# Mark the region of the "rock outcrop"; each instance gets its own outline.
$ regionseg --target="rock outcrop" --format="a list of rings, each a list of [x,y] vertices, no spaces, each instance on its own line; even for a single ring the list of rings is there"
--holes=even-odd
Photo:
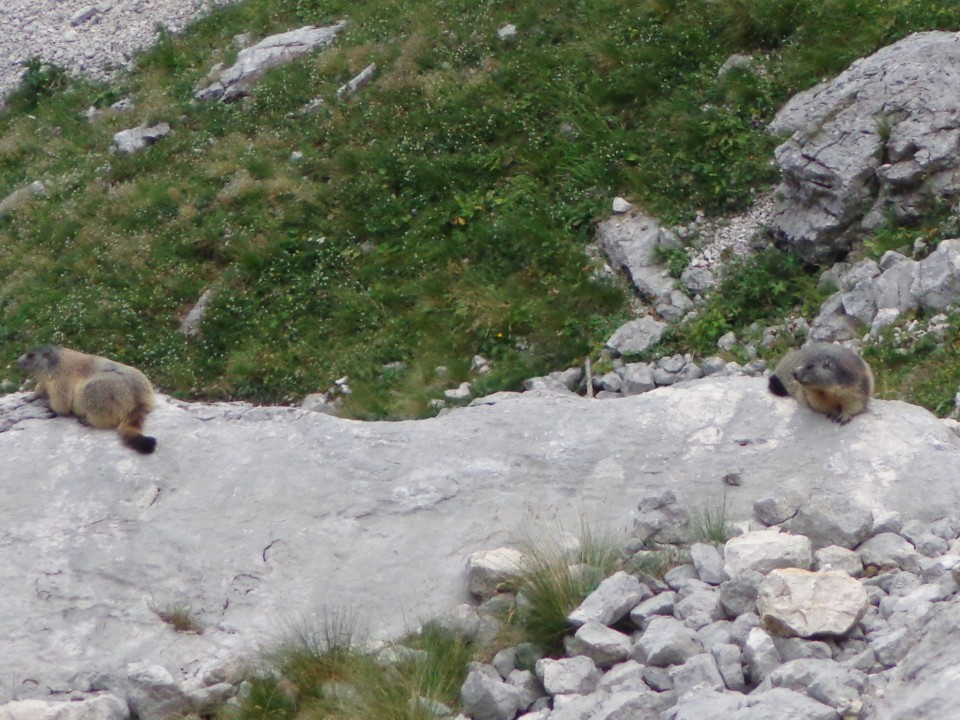
[[[219,100],[223,102],[231,102],[247,95],[258,79],[271,68],[287,62],[304,53],[327,46],[333,42],[339,32],[347,25],[344,21],[335,25],[324,27],[307,26],[268,37],[255,44],[240,51],[234,64],[227,69],[215,68],[205,86],[195,92],[197,100]]]
[[[890,214],[905,221],[918,219],[934,197],[956,198],[960,188],[960,35],[949,32],[916,33],[857,62],[836,78],[799,94],[787,102],[770,125],[771,132],[793,134],[776,150],[776,160],[782,172],[771,228],[781,240],[809,259],[821,261],[840,256],[850,248],[852,236],[857,230],[875,228]]]
[[[165,397],[147,422],[160,447],[150,458],[135,457],[108,434],[82,426],[71,418],[39,419],[43,406],[18,393],[0,401],[0,455],[5,459],[0,492],[0,523],[5,561],[1,570],[0,620],[8,629],[0,664],[2,700],[97,688],[124,694],[133,663],[165,668],[180,680],[207,678],[219,666],[281,635],[285,627],[337,607],[361,613],[374,635],[393,637],[419,620],[441,613],[465,600],[465,558],[470,554],[585,518],[611,528],[630,526],[638,500],[670,487],[683,502],[724,501],[730,517],[749,517],[757,499],[774,496],[797,498],[797,505],[840,497],[880,515],[895,510],[905,519],[928,521],[960,513],[960,440],[921,407],[875,400],[869,411],[842,429],[790,401],[769,395],[761,378],[719,376],[603,403],[565,394],[497,394],[431,420],[368,424],[292,408],[186,404]],[[202,633],[175,633],[156,610],[172,605],[189,606]],[[723,481],[736,472],[739,486]]]

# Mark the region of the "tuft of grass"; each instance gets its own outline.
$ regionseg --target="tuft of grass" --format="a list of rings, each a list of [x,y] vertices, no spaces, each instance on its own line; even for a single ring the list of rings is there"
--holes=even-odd
[[[548,653],[555,653],[562,650],[564,637],[571,631],[566,618],[604,579],[623,567],[623,539],[597,535],[584,524],[581,529],[577,542],[564,544],[559,541],[541,540],[527,543],[523,550],[525,561],[517,582],[518,601],[515,616],[510,620],[522,633],[520,640],[532,643]]]
[[[430,624],[402,639],[392,659],[384,660],[364,645],[354,622],[342,614],[332,614],[319,626],[303,624],[265,656],[265,667],[251,679],[251,693],[238,708],[221,710],[226,717],[235,720],[319,720],[326,718],[341,720],[432,720],[441,716],[441,707],[455,710],[459,705],[459,692],[467,674],[467,664],[473,659],[473,647],[469,641],[435,624]]]
[[[48,97],[67,87],[69,83],[68,75],[60,66],[44,61],[38,57],[33,57],[26,61],[25,68],[20,84],[6,99],[6,103],[13,112],[29,113],[37,109],[43,98]]]
[[[189,604],[181,602],[173,602],[161,605],[153,603],[150,606],[150,610],[165,623],[171,626],[175,632],[184,633],[202,634],[203,629],[196,617]]]
[[[733,529],[727,514],[726,495],[719,499],[708,500],[688,509],[690,544],[698,542],[722,545],[733,536]]]

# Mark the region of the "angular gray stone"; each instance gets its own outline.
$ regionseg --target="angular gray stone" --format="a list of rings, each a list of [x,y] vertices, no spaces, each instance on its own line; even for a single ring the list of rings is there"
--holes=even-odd
[[[619,391],[625,396],[637,395],[655,389],[657,385],[653,377],[653,371],[650,365],[646,363],[629,363],[617,370],[617,376],[620,381]]]
[[[695,632],[674,618],[658,616],[651,618],[637,643],[637,648],[641,653],[645,663],[653,666],[664,667],[683,663],[689,658],[702,652],[702,648],[696,638]]]
[[[520,708],[522,693],[520,689],[503,681],[498,672],[491,666],[478,663],[471,663],[471,668],[461,690],[461,698],[464,709],[474,720],[513,720]]]
[[[675,606],[675,614],[688,627],[696,630],[724,618],[724,612],[721,604],[719,591],[711,588],[695,591],[682,598]]]
[[[840,720],[836,711],[802,694],[783,688],[777,688],[765,693],[746,695],[705,690],[691,693],[681,698],[664,720],[703,720],[708,717],[726,720]]]
[[[782,525],[789,532],[807,537],[811,543],[814,550],[834,544],[851,550],[869,537],[874,519],[871,509],[860,503],[844,498],[833,498],[805,504],[799,508],[797,513]]]
[[[649,316],[645,316],[638,319],[627,322],[615,331],[613,335],[606,341],[606,347],[619,355],[628,355],[642,353],[657,344],[668,325]]]
[[[673,666],[669,669],[670,675],[674,683],[674,688],[679,698],[687,693],[700,690],[721,690],[725,687],[723,679],[718,669],[717,664],[712,654],[702,653],[690,658],[682,664]]]
[[[960,677],[960,603],[945,604],[925,625],[920,633],[911,637],[904,628],[896,632],[897,637],[884,650],[884,665],[889,666],[895,661],[900,663],[892,672],[883,696],[876,700],[875,715],[882,720],[957,720],[960,714],[956,699],[956,687]],[[897,644],[897,652],[891,655],[886,654],[886,650],[893,650]]]
[[[634,660],[627,660],[614,666],[604,674],[597,688],[599,692],[614,692],[620,690],[635,690],[643,687],[645,682],[643,678],[644,666]]]
[[[585,656],[577,656],[570,658],[563,658],[558,660],[543,658],[536,662],[535,669],[536,675],[543,685],[547,693],[551,695],[584,694],[593,692],[600,682],[601,674],[593,661]]]
[[[467,589],[473,595],[480,597],[488,597],[495,594],[502,585],[516,581],[522,571],[524,560],[523,554],[518,550],[511,548],[501,548],[493,550],[479,551],[471,554],[467,559]]]
[[[538,699],[546,697],[545,692],[542,685],[533,673],[527,670],[518,670],[511,671],[507,678],[507,683],[516,688],[520,691],[518,707],[521,712],[531,707]]]
[[[171,134],[172,130],[169,124],[164,122],[151,126],[142,126],[117,132],[112,138],[118,151],[129,154],[140,151]]]
[[[179,330],[181,334],[191,338],[200,335],[203,321],[210,302],[213,298],[213,290],[208,288],[201,295],[194,306],[184,318],[180,325]]]
[[[676,593],[668,591],[659,593],[641,602],[630,611],[630,620],[639,628],[645,628],[650,619],[657,616],[673,616],[674,608],[679,599]]]
[[[779,496],[775,497],[765,497],[756,501],[753,506],[754,514],[760,522],[767,526],[778,525],[796,515],[803,501],[800,496],[786,497]]]
[[[608,626],[617,622],[642,600],[650,596],[650,591],[636,577],[625,572],[620,571],[600,582],[599,586],[576,608],[567,617],[568,622],[577,627],[593,621]]]
[[[637,718],[652,718],[659,717],[665,708],[664,700],[656,693],[647,690],[624,690],[611,693],[597,693],[586,696],[558,696],[554,698],[554,707],[548,720],[631,720]]]
[[[874,281],[876,305],[879,311],[886,310],[896,310],[901,315],[920,307],[920,301],[911,291],[921,264],[911,259],[905,258],[886,270],[878,277]]]
[[[927,308],[944,309],[956,305],[960,300],[960,239],[950,239],[941,241],[933,253],[920,262],[909,291],[918,301],[920,305]]]
[[[346,24],[342,22],[332,26],[323,27],[307,26],[268,37],[255,44],[240,51],[234,64],[229,68],[223,71],[207,86],[195,92],[195,97],[200,100],[218,99],[224,102],[231,102],[248,94],[257,81],[267,70],[285,63],[301,54],[330,45]]]
[[[670,276],[665,265],[657,253],[658,248],[675,245],[677,241],[670,237],[654,219],[641,213],[637,213],[626,216],[616,215],[598,224],[596,234],[597,240],[614,265],[624,270],[639,293],[654,300],[669,295],[676,287],[676,280]]]
[[[733,637],[733,622],[726,620],[718,620],[702,627],[697,630],[696,636],[705,652],[711,651],[714,646],[721,644],[728,644],[734,642]]]
[[[781,663],[781,659],[770,634],[762,628],[754,627],[749,633],[743,648],[743,654],[744,666],[748,680],[754,684],[758,684],[771,674]]]
[[[669,588],[684,595],[703,584],[697,577],[696,569],[690,562],[673,567],[664,574],[663,580]]]
[[[725,687],[736,692],[744,692],[746,685],[743,668],[743,654],[741,648],[733,644],[717,644],[710,650]]]
[[[165,667],[141,662],[128,665],[125,681],[127,700],[132,715],[147,720],[158,720],[176,714],[185,714],[191,710],[190,702],[184,690]]]
[[[874,227],[888,210],[903,219],[917,218],[917,209],[930,195],[955,194],[958,174],[957,131],[953,124],[942,120],[956,113],[956,98],[960,92],[960,38],[949,32],[916,33],[857,62],[836,78],[797,95],[785,104],[769,127],[773,133],[794,133],[774,153],[783,174],[771,223],[774,233],[809,259],[824,259],[846,252],[862,219],[864,227]]]
[[[863,571],[863,564],[859,553],[836,545],[831,545],[817,550],[814,554],[814,570],[835,570],[844,572],[854,577],[859,577]]]
[[[768,574],[761,585],[757,604],[762,623],[768,629],[780,636],[842,636],[849,632],[863,616],[869,605],[866,591],[858,581],[844,572],[832,571],[815,572],[793,568],[773,570]]]
[[[807,569],[812,565],[812,547],[809,539],[800,535],[794,535],[771,530],[765,530],[745,533],[726,542],[724,552],[725,564],[724,568],[729,577],[733,578],[746,571],[765,573],[777,568],[792,567]]]
[[[638,505],[638,511],[634,521],[634,536],[640,540],[653,540],[663,543],[674,543],[683,542],[688,533],[689,516],[686,510],[678,500],[675,493],[669,489],[642,498]]]
[[[54,702],[34,699],[16,701],[0,706],[0,717],[4,720],[127,720],[131,714],[126,702],[111,694],[99,694],[68,702],[63,701]]]
[[[764,682],[764,686],[775,688],[786,688],[799,693],[803,693],[845,715],[851,712],[858,714],[862,706],[860,699],[867,685],[867,676],[863,672],[843,666],[829,659],[803,659],[786,662],[771,673]]]
[[[20,208],[26,206],[36,198],[46,196],[48,192],[46,185],[42,182],[38,180],[16,190],[8,195],[0,201],[0,218],[3,218],[13,213]]]
[[[900,535],[888,532],[875,535],[860,545],[857,550],[865,567],[873,566],[882,569],[898,568],[908,571],[915,571],[919,569],[922,556],[915,549],[912,544]]]
[[[590,658],[599,668],[608,668],[618,663],[626,660],[629,656],[632,645],[632,641],[629,636],[610,628],[605,625],[595,621],[588,621],[580,627],[574,635],[566,637],[564,644],[568,656],[583,655]]]
[[[759,593],[759,588],[764,576],[762,573],[750,570],[746,570],[739,573],[733,578],[723,583],[720,587],[720,602],[726,613],[732,617],[738,617],[746,613],[756,611],[756,600]]]
[[[870,648],[873,652],[877,663],[886,667],[893,667],[902,661],[916,641],[915,635],[906,628],[901,627],[888,632],[875,634],[869,638]]]
[[[772,636],[777,651],[784,662],[801,659],[831,659],[833,655],[831,648],[827,643],[821,641],[809,640],[797,637],[782,637]]]
[[[706,583],[717,586],[727,580],[728,576],[724,570],[724,560],[716,546],[704,543],[695,543],[690,546],[691,560],[697,572],[699,579]]]
[[[338,89],[337,94],[338,98],[342,100],[352,97],[370,82],[376,73],[377,68],[376,64],[370,64],[361,71],[360,73]]]
[[[868,280],[859,284],[852,290],[841,294],[841,300],[845,314],[853,318],[863,325],[870,326],[877,313],[877,304],[874,284]]]

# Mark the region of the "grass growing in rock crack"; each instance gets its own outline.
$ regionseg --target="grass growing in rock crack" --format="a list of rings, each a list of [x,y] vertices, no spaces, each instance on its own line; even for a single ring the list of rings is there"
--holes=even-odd
[[[549,654],[559,652],[563,647],[563,639],[571,630],[566,618],[605,578],[622,568],[624,561],[624,538],[598,534],[583,525],[578,538],[552,540],[547,537],[529,542],[522,550],[525,560],[517,581],[516,588],[518,595],[515,609],[507,619],[512,643],[531,642]]]
[[[477,352],[492,360],[494,371],[481,381],[485,391],[516,387],[522,378],[574,364],[599,347],[628,312],[620,290],[594,277],[582,253],[613,195],[625,195],[668,221],[738,209],[775,178],[769,160],[774,141],[762,130],[784,99],[909,31],[960,26],[960,10],[952,3],[911,0],[894,3],[829,0],[821,2],[644,1],[627,9],[615,2],[480,4],[451,0],[372,3],[248,0],[215,10],[180,36],[166,35],[140,58],[135,72],[112,85],[82,84],[38,63],[28,69],[27,80],[0,116],[0,195],[41,178],[50,194],[0,220],[0,364],[6,367],[27,346],[56,341],[141,366],[160,388],[180,397],[294,401],[349,374],[354,391],[344,410],[357,418],[393,418],[427,414],[446,386],[432,369],[466,363]],[[351,22],[332,48],[269,72],[244,104],[194,103],[191,90],[214,64],[236,59],[232,36],[248,31],[256,39],[308,23],[327,24],[342,19]],[[112,135],[123,128],[168,121],[175,134],[136,155],[111,154]],[[216,289],[200,339],[188,342],[176,330],[185,312],[209,286]],[[336,98],[336,89],[372,61],[379,69],[373,83],[349,102]],[[756,64],[717,80],[717,68],[733,52],[753,54]],[[731,322],[714,311],[694,335],[704,341]],[[129,95],[135,104],[129,113],[109,110],[110,102]],[[513,40],[500,41],[496,29],[509,22],[519,29]]]
[[[172,627],[175,632],[184,633],[202,634],[203,629],[191,607],[186,602],[172,602],[163,604],[150,603],[150,609],[158,618]]]
[[[444,715],[443,708],[456,710],[459,706],[459,692],[467,673],[467,664],[473,657],[474,650],[470,642],[438,625],[429,624],[376,654],[369,649],[353,623],[335,614],[318,627],[303,625],[265,656],[264,667],[250,677],[251,693],[237,708],[220,710],[224,720],[395,720],[430,720]]]
[[[689,519],[689,543],[695,543],[700,542],[718,545],[722,545],[733,536],[734,531],[727,513],[726,496],[719,499],[706,500],[698,504],[693,505],[686,511]]]

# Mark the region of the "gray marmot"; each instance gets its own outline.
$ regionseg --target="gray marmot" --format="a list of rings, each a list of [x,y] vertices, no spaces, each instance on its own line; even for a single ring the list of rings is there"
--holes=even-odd
[[[154,408],[155,400],[151,383],[142,372],[132,367],[101,357],[80,352],[57,346],[45,345],[31,350],[18,359],[19,367],[37,378],[36,395],[47,399],[52,410],[59,415],[74,415],[84,422],[101,429],[117,428],[124,445],[146,455],[153,452],[157,443],[155,438],[143,435],[142,430],[147,415]]]
[[[832,420],[840,424],[847,424],[852,417],[865,411],[874,389],[873,375],[869,365],[854,352],[842,346],[828,343],[815,343],[789,351],[779,363],[769,379],[769,391],[778,396],[792,396],[803,406],[825,414]]]

